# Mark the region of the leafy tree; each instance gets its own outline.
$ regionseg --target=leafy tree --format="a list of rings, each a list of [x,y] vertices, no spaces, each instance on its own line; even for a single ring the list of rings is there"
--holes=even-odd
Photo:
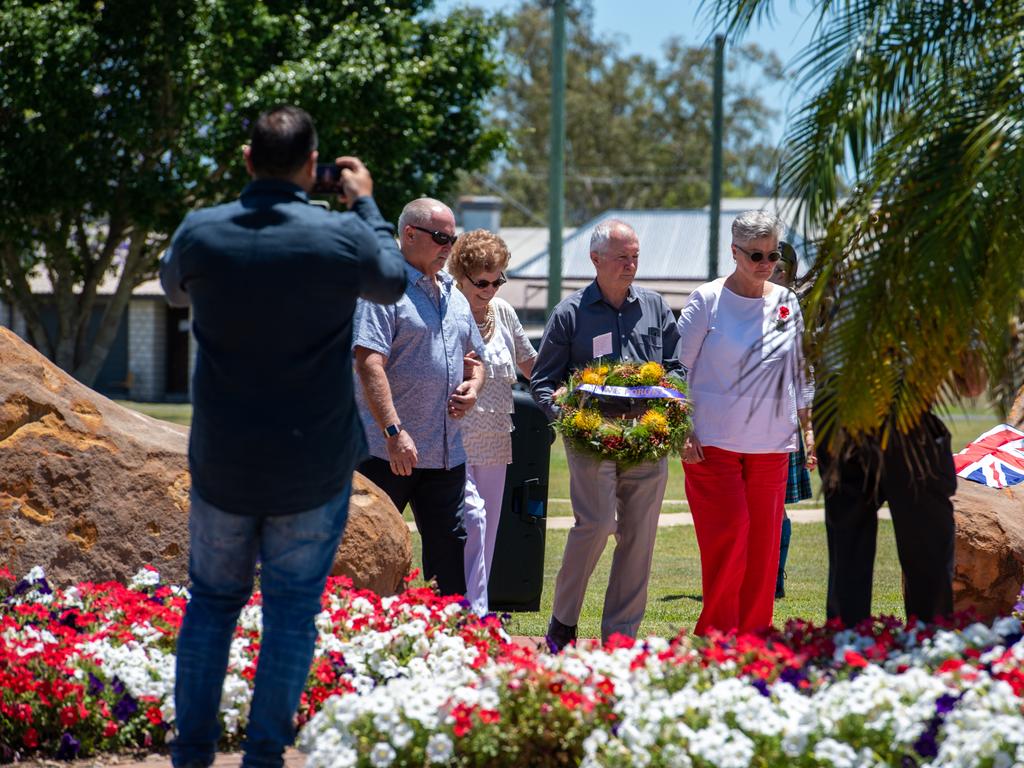
[[[324,158],[353,153],[363,157],[378,181],[377,194],[385,214],[395,215],[404,201],[420,194],[443,195],[451,186],[458,170],[482,167],[501,144],[501,134],[481,124],[481,103],[500,80],[493,23],[477,12],[460,11],[443,20],[430,13],[434,0],[127,0],[111,3],[71,0],[6,0],[0,8],[0,231],[0,293],[26,316],[33,342],[81,380],[91,383],[99,371],[134,287],[154,273],[157,256],[188,209],[233,198],[248,180],[240,150],[254,116],[273,103],[292,102],[309,110],[317,124]],[[50,278],[59,321],[56,334],[49,335],[42,321],[42,298],[31,294],[28,277],[39,269]],[[88,329],[100,282],[109,274],[121,275],[94,339]]]
[[[1024,127],[1024,6],[1017,0],[910,2],[903,0],[819,0],[812,5],[817,27],[811,43],[795,61],[810,96],[786,138],[788,156],[779,178],[780,187],[803,200],[799,215],[823,234],[807,308],[811,325],[821,325],[814,356],[831,394],[820,417],[829,425],[839,423],[853,438],[870,430],[906,430],[933,402],[950,403],[954,397],[950,383],[978,353],[983,355],[995,385],[993,394],[1005,412],[1024,370],[1019,333],[1024,295]],[[740,35],[752,21],[771,16],[772,0],[708,0],[719,18]],[[846,199],[840,197],[837,181],[845,168],[853,175],[854,187]]]
[[[675,38],[666,44],[663,59],[623,54],[619,41],[594,32],[592,0],[577,0],[569,5],[567,28],[566,129],[566,219],[576,225],[609,208],[699,207],[708,204],[710,193],[711,125],[713,98],[713,50],[708,46],[691,49]],[[546,216],[548,197],[551,66],[551,5],[543,0],[527,0],[507,18],[501,45],[509,82],[494,98],[494,120],[511,136],[507,155],[491,168],[490,183],[478,177],[471,185],[475,190],[496,189],[515,203],[505,221],[536,224]],[[769,82],[781,76],[779,59],[751,45],[727,53],[728,72],[748,72],[747,79],[726,76],[724,182],[728,192],[749,195],[771,180],[777,158],[764,127],[777,114],[747,82]]]

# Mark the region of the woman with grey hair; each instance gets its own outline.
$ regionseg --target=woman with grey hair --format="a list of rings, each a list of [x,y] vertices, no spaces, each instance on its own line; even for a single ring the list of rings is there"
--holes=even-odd
[[[711,630],[755,631],[771,625],[789,455],[797,449],[802,428],[810,468],[816,464],[809,411],[813,393],[807,378],[802,348],[803,320],[794,292],[769,281],[782,254],[778,246],[782,227],[777,217],[762,211],[749,211],[738,216],[732,225],[732,254],[737,266],[732,274],[697,287],[679,317],[678,359],[688,372],[690,395],[694,404],[694,431],[684,451],[685,487],[701,554],[703,608],[694,632],[704,635]]]

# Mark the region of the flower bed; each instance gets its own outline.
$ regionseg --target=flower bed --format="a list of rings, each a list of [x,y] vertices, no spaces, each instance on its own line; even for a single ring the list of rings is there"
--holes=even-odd
[[[884,617],[845,632],[795,621],[764,636],[615,640],[602,649],[590,643],[553,657],[510,643],[496,619],[477,620],[458,601],[419,588],[387,600],[351,589],[335,578],[325,594],[316,659],[302,703],[300,742],[309,753],[309,766],[463,765],[712,766],[784,765],[819,766],[1007,766],[1024,763],[1024,646],[1019,615],[986,625],[961,621],[948,627],[908,627]],[[38,570],[17,584],[0,568],[0,760],[36,754],[70,757],[106,750],[162,744],[173,721],[173,648],[185,598],[182,590],[160,585],[154,572],[142,572],[129,586],[81,584],[68,590],[52,590]],[[243,611],[221,707],[228,744],[236,742],[245,724],[260,627],[259,597]]]

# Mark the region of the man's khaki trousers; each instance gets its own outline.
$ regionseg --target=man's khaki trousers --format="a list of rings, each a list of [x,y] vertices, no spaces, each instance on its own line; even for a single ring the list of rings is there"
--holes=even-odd
[[[604,605],[601,628],[602,640],[617,632],[635,638],[645,611],[648,585],[659,517],[668,479],[667,458],[626,468],[612,461],[600,460],[576,451],[567,444],[566,452],[570,477],[570,494],[575,524],[569,532],[561,567],[557,577],[552,613],[559,622],[571,626],[577,625],[589,579],[611,535],[615,535],[616,543]]]

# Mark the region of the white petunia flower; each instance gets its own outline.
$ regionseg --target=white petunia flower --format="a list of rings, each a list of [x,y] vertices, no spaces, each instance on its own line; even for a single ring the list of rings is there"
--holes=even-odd
[[[448,762],[452,755],[454,746],[452,740],[445,733],[436,733],[429,738],[426,748],[426,757],[431,764],[443,764]]]
[[[386,768],[391,765],[397,755],[393,747],[388,742],[377,742],[371,750],[369,754],[369,759],[374,768]]]

